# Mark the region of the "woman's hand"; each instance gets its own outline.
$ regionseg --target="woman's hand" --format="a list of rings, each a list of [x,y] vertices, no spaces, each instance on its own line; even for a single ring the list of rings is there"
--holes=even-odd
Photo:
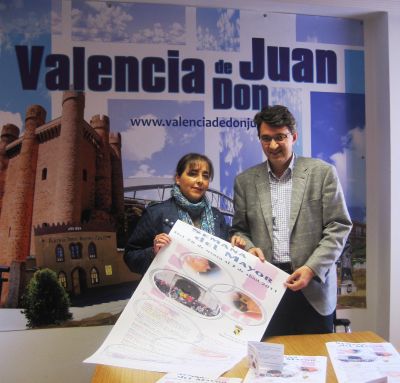
[[[237,235],[233,235],[231,239],[231,244],[232,246],[236,246],[242,249],[244,249],[246,245],[246,241],[244,239]]]
[[[166,246],[167,245],[171,242],[171,238],[168,234],[164,233],[161,233],[156,235],[153,242],[153,246],[154,254],[156,255],[162,247]]]

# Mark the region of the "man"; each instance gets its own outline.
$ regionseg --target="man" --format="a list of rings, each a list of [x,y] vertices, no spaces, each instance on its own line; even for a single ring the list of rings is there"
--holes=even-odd
[[[250,168],[236,177],[234,189],[234,200],[235,212],[231,234],[239,235],[246,240],[246,250],[263,260],[267,260],[290,274],[286,282],[287,289],[270,323],[264,336],[312,333],[328,333],[333,331],[333,315],[336,305],[336,268],[335,263],[341,253],[352,226],[335,168],[322,160],[294,156],[293,147],[298,137],[295,125],[295,119],[286,107],[278,105],[265,108],[254,117],[263,151],[267,158],[266,162]]]

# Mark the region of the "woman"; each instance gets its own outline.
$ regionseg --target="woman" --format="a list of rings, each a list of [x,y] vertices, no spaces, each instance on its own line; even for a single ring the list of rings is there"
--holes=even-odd
[[[143,275],[160,249],[170,243],[171,239],[168,234],[175,222],[179,219],[223,239],[228,240],[228,227],[222,214],[217,208],[211,206],[205,195],[214,174],[213,166],[209,158],[201,154],[189,153],[182,157],[179,161],[176,168],[175,183],[171,192],[171,199],[149,206],[141,218],[127,244],[125,250],[124,259],[130,270]],[[232,236],[231,245],[244,248],[245,242],[240,236]]]

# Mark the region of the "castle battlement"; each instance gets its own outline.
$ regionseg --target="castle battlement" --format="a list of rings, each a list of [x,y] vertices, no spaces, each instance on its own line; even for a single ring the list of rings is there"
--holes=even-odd
[[[111,223],[107,222],[94,222],[82,223],[78,226],[71,223],[66,223],[53,223],[49,225],[39,225],[34,227],[34,233],[36,236],[54,234],[74,232],[115,232],[115,227]]]
[[[98,130],[103,130],[107,133],[109,133],[109,117],[106,115],[95,115],[91,118],[90,122],[90,126],[91,125],[93,129]]]
[[[45,109],[42,106],[38,105],[32,105],[27,108],[26,112],[25,121],[29,119],[33,119],[37,121],[39,126],[43,125],[45,122],[47,113]]]
[[[84,92],[72,90],[68,90],[63,92],[62,104],[63,104],[68,100],[74,98],[76,98],[78,103],[81,104],[82,108],[84,108],[85,104],[85,96]]]
[[[109,141],[110,145],[115,145],[119,147],[121,147],[121,141],[122,143],[121,134],[118,132],[110,132],[109,135]]]
[[[8,143],[9,143],[17,139],[18,139],[20,133],[20,129],[16,126],[12,124],[7,124],[3,126],[1,133],[1,141]]]

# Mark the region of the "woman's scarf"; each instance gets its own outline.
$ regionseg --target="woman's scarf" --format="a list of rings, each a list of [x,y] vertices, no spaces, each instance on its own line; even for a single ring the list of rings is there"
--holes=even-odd
[[[191,203],[181,192],[179,187],[176,183],[171,190],[171,195],[174,199],[177,205],[178,209],[178,218],[184,222],[185,222],[193,226],[193,222],[190,215],[191,214],[194,216],[200,216],[200,229],[201,229],[213,235],[215,234],[215,230],[214,219],[211,206],[206,196],[205,196],[197,203]]]

